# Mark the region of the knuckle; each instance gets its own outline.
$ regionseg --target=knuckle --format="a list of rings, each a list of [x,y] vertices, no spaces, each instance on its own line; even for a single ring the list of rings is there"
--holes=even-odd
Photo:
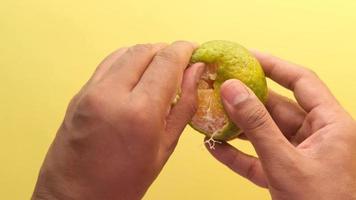
[[[256,177],[258,173],[260,165],[259,166],[259,161],[257,160],[253,160],[247,169],[246,174],[246,178],[250,180],[254,179],[254,177]]]
[[[260,106],[255,106],[253,110],[252,110],[246,114],[246,124],[248,124],[250,130],[254,130],[263,128],[267,126],[268,124],[268,114],[264,107]]]
[[[131,107],[131,110],[127,113],[129,113],[126,117],[127,121],[130,125],[132,128],[132,130],[140,131],[144,130],[145,131],[156,131],[161,129],[162,124],[159,117],[157,113],[146,107],[142,106],[134,106],[136,107]]]
[[[83,95],[83,96],[80,101],[78,107],[80,109],[92,111],[96,111],[100,110],[100,105],[101,107],[104,103],[104,101],[103,96],[101,92],[97,90],[92,90]]]
[[[160,50],[156,55],[156,59],[160,60],[161,61],[172,63],[178,63],[180,62],[180,58],[179,54],[175,51],[171,49],[167,48],[166,49]]]
[[[101,95],[98,91],[91,91],[84,94],[75,101],[77,101],[75,105],[73,105],[69,119],[69,124],[75,128],[79,128],[85,127],[89,125],[91,126],[101,120],[103,115],[104,115],[102,107],[105,103],[104,100]]]
[[[192,48],[193,48],[194,45],[192,45],[194,44],[188,41],[182,40],[178,40],[173,43],[173,44],[185,46]]]
[[[307,68],[303,68],[303,74],[306,76],[310,77],[314,77],[314,78],[318,77],[317,73],[311,69]]]
[[[151,52],[153,48],[153,45],[151,44],[137,44],[132,47],[130,49],[132,53],[144,53]]]
[[[224,158],[223,163],[225,163],[228,167],[232,169],[236,167],[240,163],[239,156],[231,155],[230,156],[226,156],[226,158]]]
[[[74,110],[80,99],[81,95],[80,91],[79,93],[75,94],[70,101],[68,107],[68,111],[70,111]]]
[[[136,109],[133,113],[135,114],[130,116],[132,116],[132,122],[133,122],[137,125],[141,125],[141,126],[151,121],[151,120],[150,116],[146,110],[138,110]]]
[[[144,97],[136,101],[133,101],[130,106],[129,105],[127,109],[128,117],[129,121],[137,125],[143,125],[147,123],[152,121],[152,116],[151,118],[149,106],[147,102]]]

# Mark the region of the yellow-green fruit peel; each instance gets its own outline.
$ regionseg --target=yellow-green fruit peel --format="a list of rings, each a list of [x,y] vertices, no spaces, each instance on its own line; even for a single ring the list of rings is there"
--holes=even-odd
[[[233,124],[227,115],[222,104],[220,96],[220,88],[224,81],[231,79],[238,79],[251,89],[262,102],[265,102],[267,97],[267,86],[265,76],[262,68],[257,60],[246,48],[236,43],[227,41],[216,40],[204,43],[197,48],[193,54],[191,59],[191,63],[202,62],[206,64],[206,69],[199,83],[198,90],[198,109],[190,124],[193,128],[214,140],[230,140],[236,137],[240,134],[241,130]]]

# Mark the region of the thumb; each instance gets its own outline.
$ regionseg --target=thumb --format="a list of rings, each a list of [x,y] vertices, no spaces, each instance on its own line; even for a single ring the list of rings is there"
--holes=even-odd
[[[292,149],[291,145],[283,135],[262,103],[251,90],[240,81],[239,80],[231,79],[232,80],[225,81],[221,88],[222,101],[225,109],[230,118],[245,134],[251,142],[260,158],[262,162],[266,159],[269,160],[274,157],[286,153]]]

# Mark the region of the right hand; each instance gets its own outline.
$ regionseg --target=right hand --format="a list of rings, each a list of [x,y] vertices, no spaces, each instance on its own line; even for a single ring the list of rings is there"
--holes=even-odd
[[[327,199],[334,200],[341,200],[356,199],[356,123],[348,113],[344,110],[321,80],[311,71],[266,54],[255,52],[255,55],[261,64],[267,76],[281,85],[293,91],[297,103],[287,98],[270,91],[265,107],[257,98],[254,93],[238,80],[228,80],[221,87],[222,100],[226,111],[235,124],[243,130],[244,134],[255,148],[258,158],[245,154],[227,143],[217,144],[215,150],[208,150],[218,160],[237,173],[258,185],[269,189],[272,199],[305,200]]]

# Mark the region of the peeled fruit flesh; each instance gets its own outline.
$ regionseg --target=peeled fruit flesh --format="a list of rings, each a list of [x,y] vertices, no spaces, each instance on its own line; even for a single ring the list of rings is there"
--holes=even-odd
[[[198,109],[190,123],[191,127],[207,136],[214,142],[221,140],[226,141],[236,138],[241,132],[241,130],[233,124],[226,113],[222,104],[220,94],[220,88],[224,81],[231,79],[238,79],[251,89],[262,102],[265,102],[267,97],[267,88],[266,79],[262,68],[256,58],[252,56],[250,52],[242,46],[236,43],[227,41],[216,40],[204,43],[197,48],[193,54],[191,59],[191,63],[202,62],[206,64],[205,70],[198,84]]]

